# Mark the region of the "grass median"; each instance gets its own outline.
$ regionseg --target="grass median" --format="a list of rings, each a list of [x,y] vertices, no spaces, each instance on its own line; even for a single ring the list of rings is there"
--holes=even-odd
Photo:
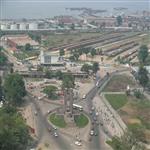
[[[81,128],[85,127],[88,123],[89,121],[87,117],[83,114],[82,114],[78,116],[75,116],[74,120],[75,118],[76,127],[77,125],[80,129]]]
[[[63,117],[59,116],[54,113],[49,116],[49,121],[56,126],[61,128],[65,128],[66,127],[66,123]]]

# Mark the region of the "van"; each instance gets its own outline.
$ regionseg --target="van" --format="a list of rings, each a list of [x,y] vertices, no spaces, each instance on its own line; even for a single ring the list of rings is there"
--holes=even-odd
[[[85,93],[82,98],[83,99],[87,98],[86,97]]]

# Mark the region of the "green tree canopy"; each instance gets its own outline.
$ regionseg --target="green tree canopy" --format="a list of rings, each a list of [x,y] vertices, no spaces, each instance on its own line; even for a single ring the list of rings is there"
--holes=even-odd
[[[71,25],[71,29],[74,30],[75,28],[75,24],[73,22]]]
[[[64,74],[63,77],[62,88],[74,88],[75,82],[74,84],[75,80],[75,79],[73,75],[69,74]]]
[[[21,115],[19,113],[18,114],[14,108],[8,106],[4,106],[4,107],[0,109],[0,149],[3,150],[26,150],[27,148],[28,142],[29,144],[29,139],[31,139],[29,135],[27,126],[26,126],[24,121]]]
[[[147,69],[142,66],[139,67],[138,75],[138,79],[140,84],[145,88],[148,83],[149,80],[148,75],[148,71],[146,70]]]
[[[87,64],[85,64],[81,67],[81,71],[83,71],[89,73],[89,69],[90,71],[92,67],[90,66],[92,65]]]
[[[59,55],[62,56],[66,53],[65,52],[64,49],[60,49],[59,51]]]
[[[25,46],[25,50],[28,51],[32,50],[31,49],[31,46],[28,42]]]
[[[55,75],[60,81],[63,77],[63,73],[61,71],[57,71],[55,74]]]
[[[140,49],[138,53],[138,57],[140,62],[144,64],[146,59],[148,56],[148,47],[146,45],[142,45],[140,48]]]
[[[96,73],[99,69],[99,65],[96,61],[95,63],[94,61],[93,66],[92,68],[94,73]]]
[[[57,97],[56,91],[59,89],[55,86],[51,85],[50,85],[46,87],[45,87],[43,91],[44,93],[48,95],[48,97],[52,99],[56,99]]]
[[[96,54],[96,49],[92,48],[94,49],[91,49],[91,53],[90,51],[92,57],[94,57]]]
[[[117,18],[116,18],[118,26],[121,26],[123,21],[123,20],[121,16],[117,16]]]
[[[0,64],[1,66],[5,64],[7,60],[7,58],[2,51],[3,51],[3,47],[1,45],[0,47]]]
[[[18,74],[12,74],[8,75],[5,79],[4,84],[4,93],[7,101],[14,105],[20,105],[23,101],[23,99],[22,99],[26,94],[25,86],[22,76],[21,76]]]

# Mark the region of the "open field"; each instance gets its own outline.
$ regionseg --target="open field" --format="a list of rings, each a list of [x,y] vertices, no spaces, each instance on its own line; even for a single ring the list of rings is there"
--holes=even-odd
[[[105,96],[106,98],[114,109],[117,110],[124,106],[127,102],[127,96],[124,94],[105,94]]]
[[[150,101],[148,100],[143,96],[140,98],[139,99],[132,95],[133,96],[127,96],[124,94],[116,94],[110,93],[112,94],[105,94],[106,98],[112,107],[117,110],[117,111],[121,117],[128,127],[138,139],[146,143],[150,143]],[[121,75],[113,77],[104,90],[104,91],[115,92],[125,91],[127,85],[133,86],[134,87],[136,85],[132,79],[131,76],[124,75]]]
[[[121,91],[125,92],[128,85],[131,87],[135,87],[136,85],[136,84],[132,76],[128,76],[125,74],[121,75],[117,75],[113,77],[112,78],[108,84],[106,86],[103,91],[108,92],[121,92]]]
[[[47,47],[56,47],[61,45],[74,43],[80,41],[84,41],[85,39],[94,38],[99,36],[103,33],[78,33],[76,34],[59,34],[49,35],[45,38],[47,39],[43,41],[43,45]]]
[[[147,137],[150,137],[150,102],[144,98],[140,99],[136,99],[135,97],[128,97],[128,102],[125,106],[120,109],[119,113],[122,118],[127,125],[128,125],[129,129],[135,132],[140,133],[141,133],[140,138],[143,138],[140,140],[142,140],[146,142],[150,143],[150,138]]]

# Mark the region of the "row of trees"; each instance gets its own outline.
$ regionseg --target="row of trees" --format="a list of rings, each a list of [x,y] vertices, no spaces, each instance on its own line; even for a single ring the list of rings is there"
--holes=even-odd
[[[2,66],[6,63],[7,59],[7,58],[2,51],[4,50],[2,46],[0,46],[0,66]]]
[[[94,62],[93,65],[85,64],[81,67],[81,71],[83,71],[89,74],[90,71],[93,71],[91,72],[96,73],[99,69],[99,64],[96,62]]]
[[[138,74],[137,79],[138,79],[140,84],[145,88],[149,83],[149,81],[148,72],[144,66],[146,64],[146,60],[148,56],[148,47],[146,45],[142,45],[140,48],[139,53],[138,51],[139,66]]]
[[[3,150],[13,150],[11,149],[18,150],[26,150],[31,140],[32,140],[29,134],[28,128],[25,123],[25,121],[22,117],[20,113],[15,109],[23,103],[23,98],[26,94],[25,87],[23,79],[20,75],[16,74],[11,74],[7,76],[4,81],[4,82],[3,86],[1,81],[0,84],[0,97],[4,102],[4,104],[2,108],[0,108],[0,149]]]
[[[80,55],[85,54],[86,54],[86,55],[90,53],[90,54],[93,58],[97,53],[97,50],[95,48],[87,47],[88,48],[84,47],[81,47],[81,48],[73,50],[72,50],[71,54],[72,54],[69,59],[72,61],[78,61],[78,60],[80,56]]]

